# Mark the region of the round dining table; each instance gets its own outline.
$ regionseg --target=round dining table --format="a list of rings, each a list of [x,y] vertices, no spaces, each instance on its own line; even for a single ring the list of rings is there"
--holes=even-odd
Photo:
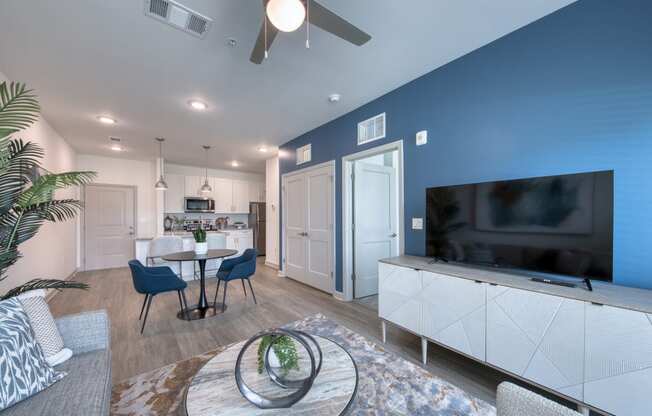
[[[205,272],[207,260],[229,257],[237,254],[237,250],[227,249],[213,249],[204,254],[198,254],[193,251],[188,251],[173,253],[162,256],[163,260],[171,262],[198,262],[200,271],[200,291],[198,303],[190,307],[187,307],[177,314],[179,319],[188,320],[197,320],[216,315],[221,312],[223,305],[219,303],[208,302],[206,295],[205,280]]]

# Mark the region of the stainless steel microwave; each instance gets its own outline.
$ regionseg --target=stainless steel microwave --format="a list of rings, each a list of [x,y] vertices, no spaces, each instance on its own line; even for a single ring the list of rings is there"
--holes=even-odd
[[[185,209],[184,209],[186,213],[214,213],[215,209],[215,201],[211,198],[189,197],[184,198],[185,205]]]

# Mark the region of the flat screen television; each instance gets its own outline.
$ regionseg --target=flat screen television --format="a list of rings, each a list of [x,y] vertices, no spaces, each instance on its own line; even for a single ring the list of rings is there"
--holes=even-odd
[[[428,188],[426,192],[427,205],[426,224],[426,255],[438,260],[538,274],[596,279],[612,281],[613,251],[613,171],[595,172]]]

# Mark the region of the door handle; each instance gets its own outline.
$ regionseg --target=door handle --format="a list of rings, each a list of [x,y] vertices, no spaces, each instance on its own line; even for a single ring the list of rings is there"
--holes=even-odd
[[[388,236],[391,238],[395,238],[397,237],[397,233],[393,233]]]

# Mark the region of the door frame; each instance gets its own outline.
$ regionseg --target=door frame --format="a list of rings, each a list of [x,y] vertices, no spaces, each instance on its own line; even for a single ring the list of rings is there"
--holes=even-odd
[[[117,185],[105,183],[92,183],[90,184],[82,185],[80,194],[81,194],[80,200],[84,205],[86,201],[86,192],[88,187],[106,187],[132,189],[134,195],[133,202],[134,234],[134,244],[132,248],[135,257],[136,248],[135,247],[135,243],[138,233],[138,226],[137,193],[138,191],[137,186],[127,185]],[[80,269],[84,271],[86,270],[86,212],[83,208],[81,213],[80,248]]]
[[[336,213],[336,160],[331,160],[319,164],[289,172],[281,175],[281,181],[280,185],[281,193],[281,224],[280,231],[281,246],[279,264],[280,262],[279,276],[288,277],[286,273],[286,249],[287,245],[286,236],[286,227],[287,201],[285,187],[285,182],[287,178],[297,175],[328,167],[330,168],[331,181],[332,185],[332,213],[331,211],[332,218],[331,231],[332,235],[331,260],[331,289],[330,293],[335,297],[338,292],[336,290],[336,243],[337,239],[336,232],[336,226],[337,222]]]
[[[353,185],[352,181],[353,163],[357,160],[397,150],[398,154],[397,178],[398,182],[397,196],[399,208],[398,217],[398,245],[399,255],[404,254],[405,236],[404,205],[404,163],[403,140],[398,140],[393,142],[368,149],[342,157],[342,239],[342,247],[343,257],[342,261],[343,283],[342,299],[351,302],[354,298],[352,273],[353,275],[353,229],[352,225],[353,217]]]

